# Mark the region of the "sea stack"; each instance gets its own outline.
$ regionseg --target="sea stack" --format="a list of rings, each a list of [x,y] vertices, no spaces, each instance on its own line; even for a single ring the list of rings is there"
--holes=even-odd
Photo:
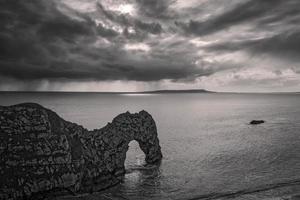
[[[250,125],[256,125],[261,124],[266,122],[263,120],[252,120],[250,123]]]
[[[129,142],[135,139],[139,144],[141,149],[145,154],[145,159],[148,164],[159,164],[162,158],[161,148],[160,148],[156,125],[151,115],[145,111],[133,114],[128,112],[119,115],[115,118],[103,128],[90,131],[79,125],[66,121],[57,115],[56,113],[37,104],[31,103],[26,103],[0,108],[0,199],[20,199],[29,197],[33,198],[38,195],[54,192],[62,193],[65,191],[73,193],[89,192],[98,191],[116,184],[120,182],[125,172],[124,164]]]

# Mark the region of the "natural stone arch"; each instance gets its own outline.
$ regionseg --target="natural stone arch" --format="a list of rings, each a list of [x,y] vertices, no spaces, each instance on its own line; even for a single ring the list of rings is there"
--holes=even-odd
[[[141,149],[145,154],[146,163],[153,164],[157,164],[161,161],[162,155],[157,135],[157,131],[155,123],[151,115],[145,111],[133,114],[128,113],[120,114],[104,127],[100,129],[89,131],[81,126],[74,123],[68,122],[59,117],[56,113],[37,104],[29,103],[6,107],[0,107],[0,149],[1,157],[0,174],[7,182],[0,182],[0,199],[4,199],[8,198],[17,199],[55,189],[66,189],[73,192],[88,192],[100,190],[113,185],[119,183],[125,172],[124,164],[129,142],[135,139],[139,144]]]
[[[114,131],[115,127],[119,133],[123,135],[117,135],[123,138],[127,141],[127,148],[130,141],[134,140],[138,142],[141,149],[145,154],[145,159],[148,164],[153,164],[158,162],[161,158],[161,152],[157,135],[157,130],[155,122],[150,114],[145,111],[138,112],[140,113],[130,114],[129,112],[122,114],[118,115],[112,122],[113,123],[106,125],[109,126],[103,128],[106,132],[108,127],[112,133],[116,132]],[[102,131],[102,129],[99,130]]]

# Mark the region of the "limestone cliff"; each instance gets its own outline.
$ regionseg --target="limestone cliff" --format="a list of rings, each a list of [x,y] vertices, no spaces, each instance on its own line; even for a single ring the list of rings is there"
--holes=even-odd
[[[135,140],[139,143],[140,147],[146,156],[145,158],[147,163],[152,164],[159,163],[162,157],[155,123],[150,114],[144,111],[134,114],[126,113],[118,115],[113,121],[102,128],[90,131],[79,125],[66,121],[58,116],[56,113],[37,104],[29,103],[5,107],[0,107],[0,199],[20,199],[30,197],[50,191],[61,191],[65,190],[72,193],[97,191],[113,185],[119,183],[125,172],[124,164],[129,142]]]

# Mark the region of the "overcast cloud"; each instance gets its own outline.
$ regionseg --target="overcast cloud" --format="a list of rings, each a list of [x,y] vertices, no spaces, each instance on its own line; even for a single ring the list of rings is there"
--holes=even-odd
[[[161,89],[171,89],[204,88],[209,90],[250,92],[273,91],[300,91],[300,0],[294,0],[51,0],[0,0],[0,90],[28,90],[129,91]]]

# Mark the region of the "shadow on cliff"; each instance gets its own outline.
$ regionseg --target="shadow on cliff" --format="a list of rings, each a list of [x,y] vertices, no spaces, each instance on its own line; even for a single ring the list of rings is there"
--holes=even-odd
[[[0,199],[11,199],[30,198],[44,195],[49,192],[53,191],[57,194],[62,191],[66,191],[72,194],[99,191],[117,184],[124,180],[125,168],[124,164],[129,142],[133,140],[137,141],[141,149],[145,155],[146,166],[153,166],[157,168],[161,161],[162,155],[155,122],[150,114],[145,111],[132,114],[128,112],[119,115],[115,118],[103,128],[90,131],[79,125],[67,121],[58,116],[56,113],[37,104],[31,103],[25,103],[12,106],[0,107],[0,152],[1,156],[0,173],[1,179],[6,181],[0,181]]]

